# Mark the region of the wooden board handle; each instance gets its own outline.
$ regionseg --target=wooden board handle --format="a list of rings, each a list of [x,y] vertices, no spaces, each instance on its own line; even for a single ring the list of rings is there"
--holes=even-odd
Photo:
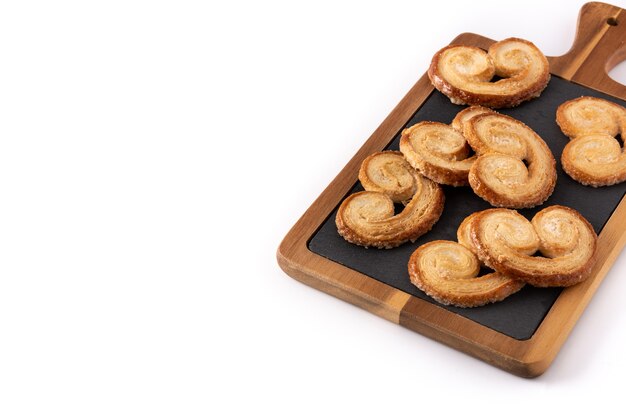
[[[612,95],[626,97],[626,87],[610,78],[607,73],[615,66],[626,58],[626,10],[608,4],[597,2],[592,2],[584,5],[580,11],[574,43],[571,49],[563,56],[549,58],[552,72],[564,78],[607,93]]]

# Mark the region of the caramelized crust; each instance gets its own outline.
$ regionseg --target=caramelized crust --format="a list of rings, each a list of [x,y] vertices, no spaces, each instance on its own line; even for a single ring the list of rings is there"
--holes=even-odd
[[[411,282],[431,297],[443,304],[450,304],[461,307],[474,307],[501,300],[521,289],[525,283],[540,287],[571,286],[584,280],[589,276],[596,259],[597,237],[591,225],[576,211],[567,207],[555,205],[542,210],[535,215],[531,222],[513,210],[499,208],[473,213],[462,222],[457,231],[459,243],[441,240],[426,243],[415,250],[407,264]],[[479,276],[481,261],[496,272]]]
[[[486,107],[480,106],[470,106],[461,111],[456,115],[451,124],[452,127],[460,132],[463,132],[465,127],[472,118],[481,114],[491,114],[498,113]]]
[[[449,304],[461,307],[474,307],[499,301],[518,291],[524,286],[524,282],[512,278],[497,272],[478,276],[482,262],[476,257],[476,249],[471,240],[469,225],[478,213],[474,213],[466,218],[459,227],[457,233],[459,243],[442,240],[433,241],[419,247],[412,255],[409,261],[408,268],[411,282],[428,295],[443,304]]]
[[[438,183],[455,186],[470,185],[476,194],[495,206],[517,208],[533,207],[544,202],[553,192],[556,182],[556,164],[550,150],[542,139],[524,123],[481,106],[472,106],[458,113],[450,126],[441,123],[425,121],[403,130],[400,142],[400,149],[409,163],[423,175]],[[470,157],[470,146],[477,154]]]
[[[463,134],[478,156],[471,168],[468,177],[470,185],[476,194],[496,207],[527,208],[542,204],[553,192],[556,182],[556,163],[547,145],[535,132],[523,123],[508,116],[493,112],[479,114],[472,117],[463,124]]]
[[[561,160],[565,172],[575,180],[583,184],[595,187],[612,185],[626,181],[626,155],[621,145],[615,137],[620,134],[623,140],[626,133],[626,109],[614,103],[601,99],[590,97],[581,97],[561,104],[557,110],[556,120],[564,134],[572,139],[564,148]]]
[[[399,146],[407,161],[423,175],[440,184],[456,186],[468,185],[468,173],[475,160],[475,156],[469,157],[470,148],[462,133],[443,123],[425,121],[416,124],[404,130],[401,137]]]
[[[530,222],[514,210],[502,209],[490,209],[478,213],[470,223],[470,235],[477,252],[478,258],[491,268],[501,273],[540,287],[570,286],[587,279],[595,262],[595,255],[597,244],[597,237],[592,227],[586,219],[576,211],[567,207],[557,205],[546,208],[537,213]],[[533,256],[539,251],[539,256]]]
[[[480,106],[472,106],[458,113],[450,125],[437,122],[426,121],[418,123],[402,131],[399,148],[409,163],[423,175],[440,184],[455,186],[462,186],[469,185],[468,178],[469,171],[476,158],[475,156],[470,156],[471,149],[462,133],[464,125],[474,116],[485,113],[495,113],[491,110]]]
[[[444,305],[454,305],[460,307],[475,307],[499,301],[518,291],[524,286],[523,282],[511,279],[497,272],[492,273],[481,276],[477,276],[480,270],[480,263],[474,254],[469,250],[456,242],[437,240],[420,246],[411,256],[408,265],[409,276],[412,283],[428,295]]]
[[[417,189],[417,183],[414,170],[409,166],[399,151],[386,151],[373,154],[367,157],[362,163],[359,172],[358,177],[364,189],[368,191],[377,192],[385,194],[395,203],[402,203],[410,201]]]
[[[457,239],[458,243],[469,249],[472,253],[476,254],[477,250],[471,238],[471,223],[480,212],[476,212],[471,214],[464,219],[460,225],[457,230]]]
[[[339,234],[349,242],[366,247],[389,248],[395,247],[409,240],[413,241],[431,229],[442,213],[444,202],[444,195],[439,185],[422,176],[407,163],[400,152],[388,151],[374,154],[363,161],[359,176],[365,191],[350,195],[341,203],[336,216],[336,223]],[[406,206],[401,213],[394,215],[394,202],[405,202]],[[405,201],[408,195],[410,201]]]
[[[548,84],[550,77],[548,61],[542,52],[531,42],[516,38],[509,38],[492,45],[487,52],[477,47],[454,45],[446,46],[434,55],[428,73],[430,79],[435,88],[450,98],[454,104],[480,105],[493,108],[514,107],[523,102],[539,96]],[[494,76],[502,77],[499,81],[491,82]]]

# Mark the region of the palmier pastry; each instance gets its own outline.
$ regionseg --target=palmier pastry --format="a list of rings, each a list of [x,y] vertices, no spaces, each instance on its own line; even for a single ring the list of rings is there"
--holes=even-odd
[[[493,112],[475,115],[463,123],[463,134],[478,156],[470,170],[468,178],[470,185],[476,194],[496,207],[522,208],[533,207],[544,202],[553,192],[557,177],[554,158],[545,142],[531,129],[523,123],[508,116]]]
[[[451,125],[428,121],[421,122],[403,130],[399,146],[407,161],[423,175],[440,184],[455,186],[469,185],[468,178],[469,171],[476,158],[474,155],[470,156],[471,149],[462,133],[462,126],[473,116],[484,113],[494,111],[480,106],[473,106],[462,111],[456,116]]]
[[[468,173],[476,157],[468,157],[470,148],[462,133],[448,125],[437,122],[423,121],[403,130],[399,146],[407,161],[423,175],[438,183],[455,186],[468,185]]]
[[[626,156],[619,142],[615,137],[621,133],[623,141],[626,133],[626,109],[614,103],[601,99],[590,97],[581,97],[561,104],[557,110],[556,120],[564,134],[572,139],[564,148],[561,159],[564,171],[575,180],[583,184],[595,187],[613,185],[626,180]]]
[[[548,84],[550,77],[548,61],[542,52],[531,42],[516,38],[509,38],[491,45],[487,53],[479,48],[470,46],[450,45],[437,52],[433,58],[428,73],[430,79],[435,88],[450,98],[453,104],[481,105],[493,108],[512,107],[538,96]],[[493,76],[502,78],[492,83]]]
[[[442,240],[433,241],[419,247],[411,256],[408,265],[409,274],[411,282],[431,297],[443,304],[450,304],[461,307],[475,307],[501,300],[518,291],[524,286],[524,282],[513,279],[497,272],[491,273],[478,277],[480,271],[481,263],[475,254],[471,240],[468,241],[469,221],[473,219],[476,212],[464,220],[457,232],[459,243]]]
[[[457,230],[457,240],[460,244],[469,249],[472,253],[476,254],[477,250],[471,238],[471,223],[480,212],[475,212],[466,217],[459,226]]]
[[[563,286],[570,286],[582,281],[588,277],[595,262],[595,254],[597,243],[597,237],[592,227],[586,219],[576,211],[567,207],[556,205],[545,208],[537,213],[531,222],[514,210],[502,209],[489,209],[478,213],[470,223],[470,235],[479,259],[491,268],[501,273],[540,287]],[[541,256],[533,256],[538,251]]]
[[[442,213],[444,202],[444,195],[439,185],[421,175],[409,165],[400,152],[394,151],[374,153],[363,161],[358,177],[366,191],[356,193],[347,197],[339,207],[336,217],[336,223],[339,234],[352,243],[366,247],[389,248],[395,247],[409,240],[413,241],[431,229]],[[394,202],[407,202],[401,213],[394,215]]]
[[[464,126],[468,123],[470,119],[481,114],[491,113],[492,114],[496,112],[488,108],[481,106],[470,106],[461,111],[457,113],[451,124],[453,128],[461,132],[464,130]]]

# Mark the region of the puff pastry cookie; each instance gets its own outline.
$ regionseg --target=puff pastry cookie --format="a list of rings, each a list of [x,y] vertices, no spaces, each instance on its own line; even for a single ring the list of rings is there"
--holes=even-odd
[[[499,272],[539,287],[570,286],[582,281],[588,277],[595,262],[595,254],[597,243],[597,236],[589,222],[575,210],[564,206],[554,205],[546,208],[537,213],[531,222],[515,211],[501,208],[485,210],[476,214],[469,224],[471,239],[479,259],[491,268]],[[538,251],[540,256],[534,256]]]
[[[442,213],[444,202],[444,194],[439,185],[421,175],[409,165],[400,152],[394,151],[374,153],[363,161],[358,177],[366,191],[356,193],[349,196],[340,205],[335,219],[339,234],[349,242],[366,247],[389,248],[395,247],[409,240],[413,241],[431,229]],[[402,212],[394,215],[394,202],[407,203]]]
[[[475,155],[470,155],[471,149],[462,133],[463,125],[471,118],[476,115],[494,111],[480,106],[473,106],[462,111],[456,116],[451,125],[428,121],[421,122],[403,130],[400,141],[399,148],[409,163],[423,175],[440,184],[455,186],[469,185],[468,176],[471,167],[476,159]]]
[[[451,126],[462,133],[465,127],[473,117],[477,116],[481,114],[493,114],[498,113],[488,108],[481,106],[470,106],[459,112],[452,121]]]
[[[523,123],[511,117],[494,112],[488,113],[483,112],[461,122],[464,136],[475,151],[478,157],[471,167],[468,177],[469,183],[476,194],[496,207],[523,208],[533,207],[546,201],[553,191],[556,183],[556,165],[553,155],[544,141],[531,129]]]
[[[498,272],[489,273],[479,277],[481,262],[476,256],[476,248],[471,239],[470,230],[470,225],[478,213],[473,213],[462,222],[457,231],[457,239],[459,243],[443,240],[433,241],[419,247],[412,255],[408,263],[409,274],[411,282],[431,297],[445,305],[451,304],[460,307],[475,307],[499,301],[520,290],[524,285],[523,281],[516,280]]]
[[[471,224],[476,217],[480,212],[475,212],[466,217],[459,226],[457,230],[457,240],[460,244],[469,249],[472,253],[477,254],[477,249],[472,240],[471,235]]]
[[[451,241],[437,240],[422,245],[411,255],[408,265],[409,276],[412,283],[428,295],[444,305],[454,305],[460,307],[475,307],[499,301],[520,290],[525,284],[521,281],[515,280],[497,272],[490,273],[479,277],[480,267],[480,262],[473,252],[461,244]]]
[[[500,273],[496,272],[478,276],[482,263],[476,255],[476,248],[471,238],[471,223],[479,213],[473,213],[462,222],[457,231],[457,239],[459,243],[442,240],[433,241],[423,245],[414,251],[409,260],[408,266],[409,276],[412,283],[428,295],[444,305],[454,305],[460,307],[475,307],[499,301],[518,291],[525,285],[523,281],[517,280]]]
[[[475,156],[468,157],[471,150],[462,133],[448,125],[439,122],[423,121],[403,130],[399,146],[407,161],[423,175],[438,183],[455,186],[468,185],[468,173],[476,158]]]
[[[556,120],[561,129],[571,140],[564,148],[561,159],[564,171],[575,180],[583,184],[595,187],[611,185],[626,181],[626,155],[621,145],[615,137],[620,133],[623,141],[626,134],[626,108],[602,99],[590,97],[581,97],[567,102],[560,105],[557,110]]]
[[[491,45],[487,52],[477,47],[452,45],[443,48],[434,55],[428,73],[430,79],[435,88],[450,98],[454,104],[482,105],[493,108],[514,107],[523,102],[539,96],[548,84],[550,77],[548,61],[542,52],[531,42],[516,38],[509,38]],[[492,82],[494,76],[502,78]]]

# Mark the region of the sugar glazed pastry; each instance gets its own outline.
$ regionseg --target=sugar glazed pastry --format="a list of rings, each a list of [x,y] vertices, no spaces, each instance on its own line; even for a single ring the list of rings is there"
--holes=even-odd
[[[571,286],[584,280],[588,277],[595,262],[595,255],[597,244],[597,235],[587,220],[575,210],[564,206],[554,205],[539,211],[530,222],[516,211],[502,208],[490,209],[477,213],[469,223],[469,234],[478,258],[494,270],[538,287]]]
[[[394,151],[377,152],[365,159],[360,168],[359,179],[366,191],[354,193],[346,198],[339,207],[336,217],[336,223],[339,234],[349,242],[366,247],[392,248],[408,241],[413,241],[431,229],[441,215],[444,204],[444,195],[439,185],[421,175],[409,165],[400,152]],[[394,203],[402,203],[406,205],[401,213],[394,215]]]
[[[412,166],[419,170],[423,175],[438,183],[455,186],[468,185],[468,173],[476,158],[475,156],[468,157],[471,150],[461,132],[454,129],[450,126],[439,122],[423,121],[405,129],[402,133],[399,147],[401,151]]]
[[[423,175],[440,184],[456,186],[469,185],[467,176],[477,156],[470,155],[471,149],[463,134],[463,124],[472,117],[482,113],[492,113],[493,111],[484,107],[474,106],[461,111],[450,125],[437,122],[421,122],[403,130],[400,140],[400,150],[408,162]]]
[[[597,236],[589,223],[575,210],[562,206],[554,205],[539,211],[530,222],[514,210],[499,208],[473,213],[462,222],[457,231],[457,242],[439,240],[426,243],[415,250],[409,259],[408,270],[411,282],[431,297],[443,304],[450,304],[461,307],[474,307],[499,301],[518,291],[527,283],[538,287],[571,286],[588,278],[596,259]],[[479,277],[481,263],[496,271]]]
[[[543,140],[531,129],[520,121],[481,106],[471,106],[458,113],[450,125],[436,122],[424,121],[403,130],[399,146],[407,161],[423,175],[438,183],[455,186],[470,185],[476,194],[496,207],[527,208],[542,204],[552,193],[556,183],[556,163],[551,152]],[[475,155],[469,154],[473,148]]]
[[[480,113],[493,112],[489,109],[477,105],[461,111],[450,126],[439,122],[423,121],[403,130],[400,141],[399,148],[409,163],[423,175],[440,184],[455,186],[469,185],[468,176],[471,167],[476,159],[475,155],[470,156],[471,149],[462,133],[462,125],[470,118]]]
[[[408,265],[409,276],[412,283],[428,295],[442,304],[463,307],[475,307],[499,301],[518,291],[524,286],[524,282],[513,279],[503,274],[495,272],[479,276],[481,263],[475,254],[475,249],[468,237],[469,230],[468,226],[469,222],[476,214],[472,214],[462,223],[457,232],[458,243],[450,241],[440,240],[433,241],[421,246],[411,255]]]
[[[549,148],[539,135],[522,122],[508,116],[494,112],[488,113],[483,112],[472,116],[461,123],[464,136],[478,156],[469,171],[468,182],[476,194],[496,207],[521,208],[533,207],[546,201],[553,192],[557,177],[555,160]]]
[[[450,98],[453,104],[480,105],[493,108],[514,107],[523,102],[539,96],[548,84],[550,77],[549,64],[543,53],[531,42],[516,38],[509,38],[491,45],[487,52],[477,47],[456,45],[446,46],[434,55],[428,73],[430,79],[435,88]],[[492,82],[494,76],[502,78]]]
[[[616,136],[621,135],[623,141],[626,134],[626,108],[602,99],[590,97],[581,97],[567,102],[560,105],[557,110],[556,120],[561,129],[571,140],[564,148],[561,159],[563,168],[568,175],[582,184],[595,187],[612,185],[626,181],[626,156]]]

